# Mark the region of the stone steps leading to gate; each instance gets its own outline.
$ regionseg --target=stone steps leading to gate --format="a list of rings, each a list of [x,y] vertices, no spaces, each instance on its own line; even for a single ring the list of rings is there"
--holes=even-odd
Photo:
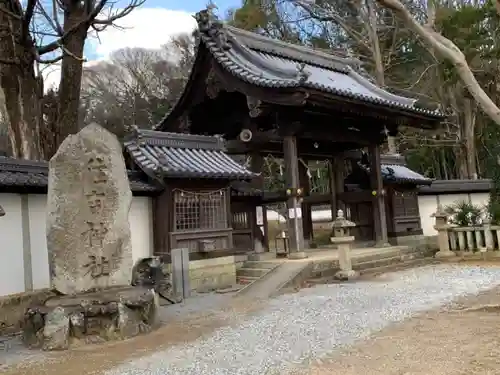
[[[435,264],[441,263],[434,258],[428,257],[423,258],[418,258],[410,260],[395,262],[394,263],[386,262],[385,264],[381,263],[378,267],[367,267],[363,269],[358,270],[362,280],[364,276],[365,277],[374,277],[390,272],[402,271],[407,269],[425,266]],[[342,283],[342,281],[336,280],[331,277],[323,277],[321,278],[316,278],[308,279],[306,282],[307,285],[312,286],[321,284]]]
[[[265,260],[261,261],[250,260],[244,262],[242,267],[238,269],[236,273],[237,279],[238,284],[248,284],[253,282],[263,277],[279,265],[279,263]]]
[[[237,273],[240,277],[249,277],[247,276],[254,277],[261,277],[268,273],[270,270],[270,268],[253,268],[255,267],[249,268],[243,267],[238,270]]]

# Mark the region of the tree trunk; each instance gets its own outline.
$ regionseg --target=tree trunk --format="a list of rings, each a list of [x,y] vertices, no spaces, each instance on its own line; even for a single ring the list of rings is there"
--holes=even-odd
[[[374,9],[375,5],[371,0],[367,1],[368,18],[369,22],[366,26],[368,32],[369,38],[371,45],[372,57],[374,62],[375,70],[375,77],[377,84],[381,87],[385,87],[385,73],[384,64],[382,59],[382,55],[380,47],[380,43],[377,31],[377,17]],[[388,154],[397,154],[396,138],[392,136],[388,136],[387,140]]]
[[[463,111],[464,115],[463,128],[464,126],[463,132],[465,147],[465,160],[467,168],[467,178],[473,179],[477,179],[476,156],[475,132],[476,126],[475,106],[472,100],[466,97],[464,100],[464,109]]]
[[[34,72],[34,61],[32,53],[34,46],[31,39],[27,38],[24,45],[19,44],[19,38],[21,34],[21,21],[0,10],[0,23],[1,27],[0,44],[0,55],[2,59],[10,61],[10,64],[0,64],[0,87],[5,98],[5,106],[7,114],[8,134],[13,157],[24,159],[40,159],[39,137],[39,122],[41,118],[39,101],[40,83]],[[6,1],[0,1],[0,7],[7,11],[12,12]]]
[[[61,77],[58,95],[59,99],[57,122],[57,133],[54,153],[68,135],[77,133],[79,129],[79,112],[80,96],[83,68],[83,53],[88,27],[87,23],[81,21],[85,18],[85,10],[82,4],[78,1],[72,1],[70,8],[65,12],[64,27],[65,32],[80,23],[79,29],[72,33],[65,41],[63,51],[63,57],[61,67]]]

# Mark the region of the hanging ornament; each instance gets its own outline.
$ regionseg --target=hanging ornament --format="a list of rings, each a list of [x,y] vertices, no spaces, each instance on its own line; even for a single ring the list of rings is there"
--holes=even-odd
[[[280,176],[283,176],[283,166],[280,164],[279,166]]]

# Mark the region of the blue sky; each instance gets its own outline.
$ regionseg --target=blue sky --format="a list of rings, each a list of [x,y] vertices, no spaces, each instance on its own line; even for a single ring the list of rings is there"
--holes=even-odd
[[[206,7],[208,0],[146,0],[145,4],[117,22],[121,29],[108,27],[104,32],[99,34],[99,39],[89,38],[86,44],[84,54],[89,64],[107,60],[112,52],[126,47],[158,48],[169,41],[175,35],[181,33],[191,33],[196,26],[192,14]],[[219,15],[224,16],[228,9],[240,6],[242,0],[215,0]],[[46,70],[46,87],[56,86],[59,81],[59,66],[53,66]],[[125,7],[131,0],[118,0],[115,7]]]
[[[175,10],[182,10],[190,12],[194,12],[193,13],[202,9],[207,5],[207,1],[203,0],[187,0],[183,1],[163,0],[146,0],[145,6],[152,7],[166,7]],[[232,7],[236,7],[240,5],[242,1],[236,0],[219,0],[214,2],[218,7],[220,11],[224,12],[228,9]]]
[[[195,26],[191,15],[207,6],[208,0],[146,0],[145,4],[117,23],[126,27],[124,31],[110,29],[100,35],[100,40],[89,41],[85,52],[88,59],[93,60],[105,58],[112,50],[128,46],[133,47],[140,47],[143,40],[143,47],[150,48],[158,47],[166,42],[176,33],[188,32]],[[225,15],[228,9],[241,5],[241,0],[217,0],[215,3],[221,16]],[[117,7],[127,5],[130,0],[118,0]]]

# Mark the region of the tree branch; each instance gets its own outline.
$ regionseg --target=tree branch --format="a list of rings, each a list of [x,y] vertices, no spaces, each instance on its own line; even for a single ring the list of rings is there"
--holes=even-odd
[[[95,18],[91,23],[94,25],[103,25],[107,26],[110,25],[117,20],[126,16],[133,10],[138,7],[144,4],[146,0],[132,0],[129,4],[129,5],[124,8],[120,11],[115,14],[111,15],[106,19],[99,19]]]
[[[76,24],[68,30],[58,39],[44,46],[42,46],[37,49],[38,55],[41,55],[52,52],[58,49],[62,45],[63,45],[66,39],[72,34],[78,30],[84,23],[90,26],[91,22],[95,19],[105,6],[108,0],[100,0],[93,10],[86,16],[84,20]]]
[[[17,14],[9,10],[4,6],[0,6],[0,12],[1,12],[19,21],[20,21],[23,19],[22,15]]]
[[[445,59],[451,62],[470,93],[486,114],[496,123],[500,125],[500,110],[497,106],[485,92],[480,85],[469,67],[464,55],[454,43],[437,32],[430,27],[426,27],[417,22],[404,5],[398,0],[376,0],[380,5],[391,10],[401,18],[405,24],[419,36],[428,46],[432,48]]]
[[[347,25],[342,18],[338,15],[332,12],[328,12],[328,15],[321,15],[317,14],[311,5],[301,0],[296,0],[293,2],[302,9],[307,12],[310,17],[318,21],[323,22],[333,22],[337,24],[352,38],[369,53],[372,54],[372,49],[366,42],[365,38],[360,34]]]
[[[33,17],[34,13],[35,7],[37,4],[37,0],[28,0],[24,14],[22,23],[21,40],[23,44],[28,40],[30,34],[29,33],[29,27]]]

